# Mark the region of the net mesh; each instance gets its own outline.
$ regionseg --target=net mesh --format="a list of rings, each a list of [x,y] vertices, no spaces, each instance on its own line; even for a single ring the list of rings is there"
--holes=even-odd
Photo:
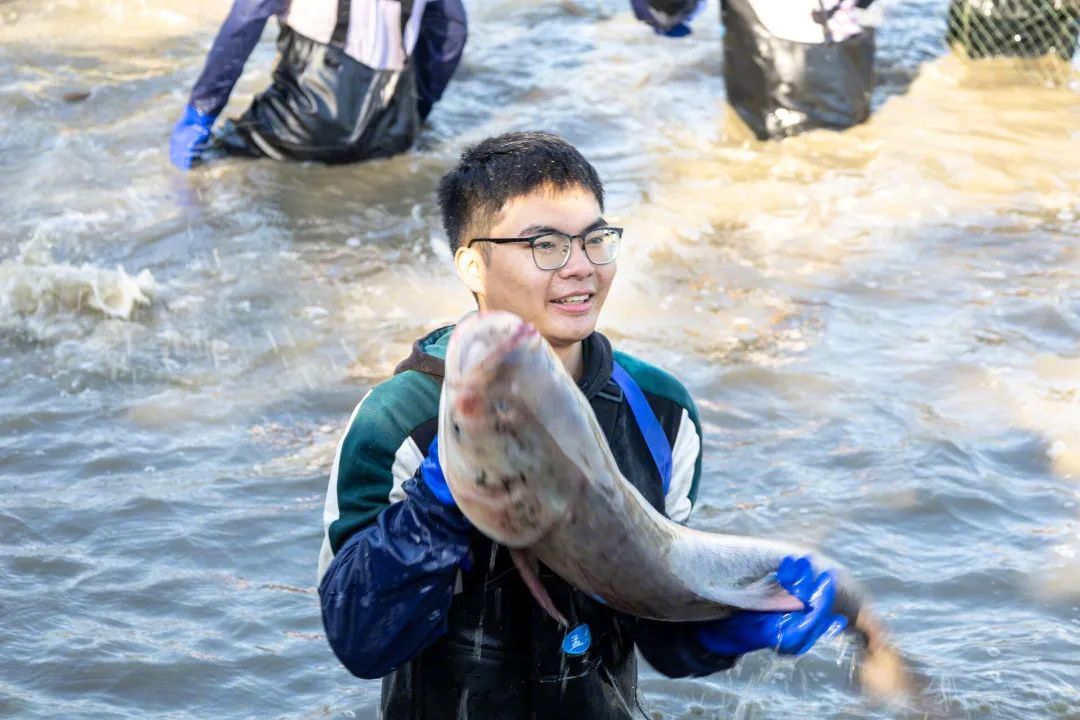
[[[973,59],[997,57],[1013,58],[1017,74],[1025,80],[1045,84],[1060,85],[1077,78],[1080,72],[1073,60],[1080,37],[1080,0],[951,0],[948,19],[947,40],[955,49]]]

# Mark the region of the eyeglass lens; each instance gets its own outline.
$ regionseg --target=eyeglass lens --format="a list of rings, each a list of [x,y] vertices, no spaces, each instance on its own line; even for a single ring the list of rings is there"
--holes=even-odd
[[[533,244],[533,256],[538,267],[544,270],[559,269],[567,263],[571,251],[572,239],[566,235],[554,233],[537,238]],[[593,264],[601,265],[613,262],[617,255],[620,243],[620,234],[617,230],[609,228],[600,228],[585,235],[583,245],[587,257]]]

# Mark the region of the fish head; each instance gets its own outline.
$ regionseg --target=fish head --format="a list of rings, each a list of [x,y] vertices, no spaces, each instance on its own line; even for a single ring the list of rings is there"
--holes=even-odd
[[[454,330],[447,353],[439,419],[440,464],[457,505],[476,527],[493,539],[512,548],[525,548],[540,540],[566,513],[572,496],[567,491],[568,470],[558,438],[577,422],[581,395],[550,346],[531,324],[508,312],[490,312],[467,317]]]

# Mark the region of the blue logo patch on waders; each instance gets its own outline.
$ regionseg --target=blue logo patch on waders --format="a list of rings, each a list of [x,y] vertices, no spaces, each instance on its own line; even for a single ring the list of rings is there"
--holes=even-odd
[[[562,650],[565,654],[573,656],[582,655],[588,650],[591,645],[591,633],[588,624],[581,624],[569,631],[564,637],[562,644]]]

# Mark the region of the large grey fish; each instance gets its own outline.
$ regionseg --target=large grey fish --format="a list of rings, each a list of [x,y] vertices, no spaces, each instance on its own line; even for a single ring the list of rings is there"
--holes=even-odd
[[[440,459],[450,490],[463,513],[482,533],[510,548],[517,566],[535,598],[553,617],[566,624],[534,573],[537,559],[574,586],[618,610],[644,618],[673,621],[720,619],[736,610],[783,611],[802,610],[803,604],[777,584],[774,574],[782,557],[810,555],[815,569],[831,568],[839,575],[834,609],[848,619],[850,632],[863,642],[860,675],[863,687],[875,695],[900,697],[915,688],[904,661],[886,640],[883,629],[866,608],[865,595],[836,562],[801,547],[765,539],[702,532],[674,523],[655,510],[621,474],[591,407],[549,345],[532,326],[510,313],[483,313],[464,319],[455,330],[448,347],[439,418]]]

